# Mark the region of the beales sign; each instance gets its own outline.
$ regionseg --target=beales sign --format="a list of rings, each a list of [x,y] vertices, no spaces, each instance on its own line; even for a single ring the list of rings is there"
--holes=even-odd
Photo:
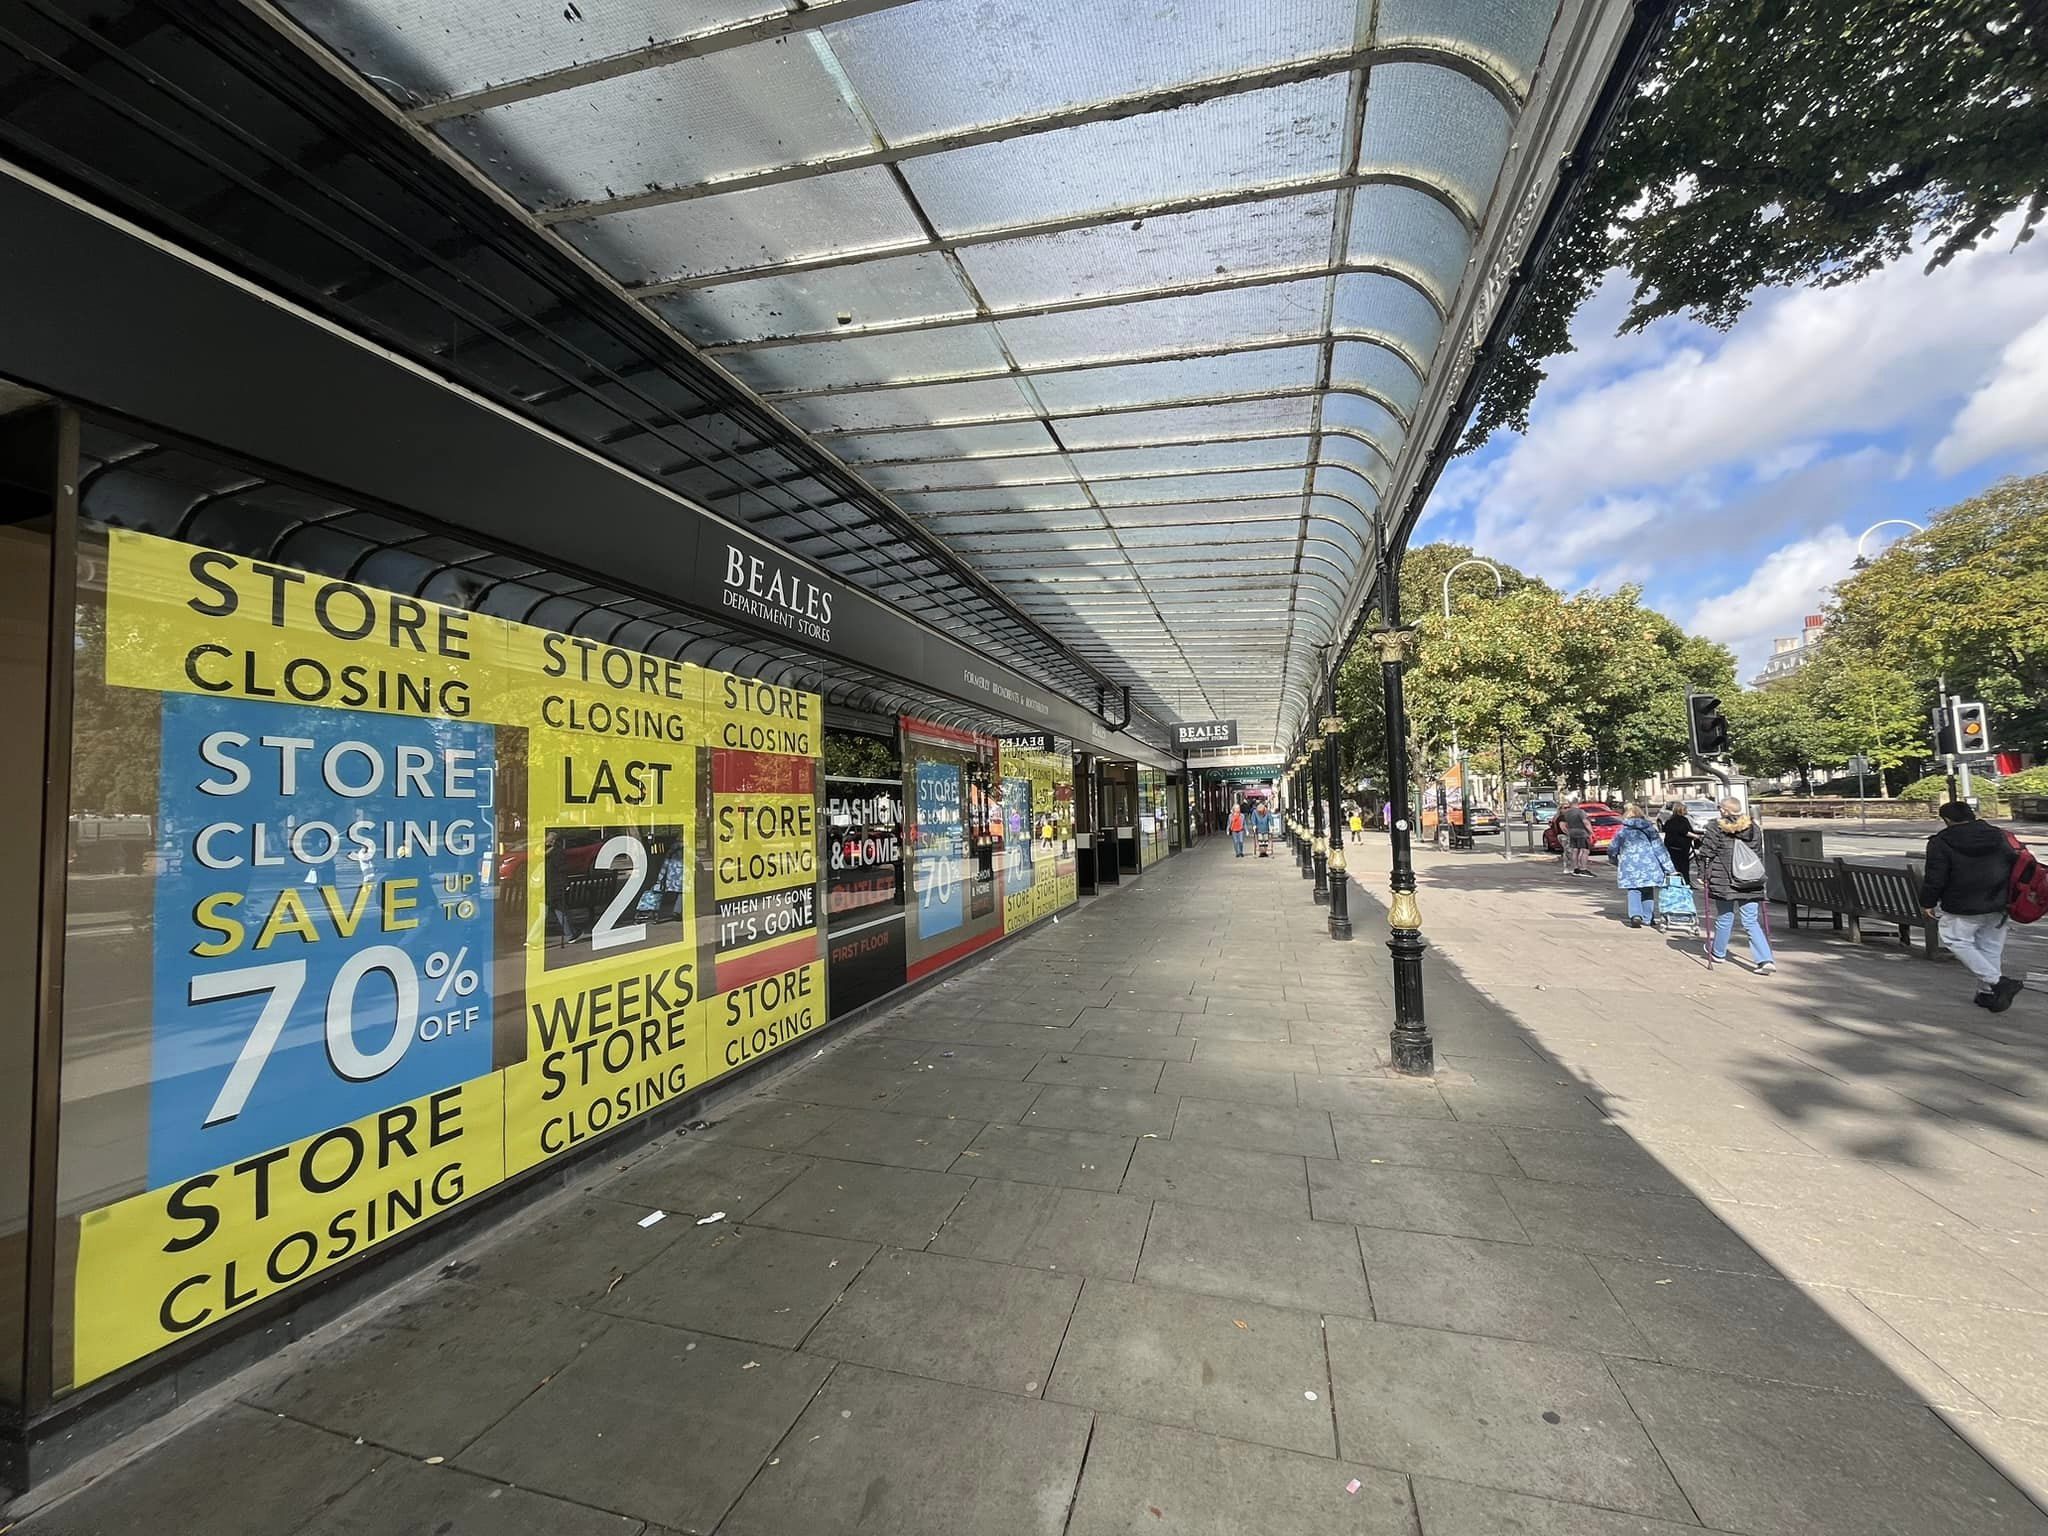
[[[1238,739],[1237,720],[1216,721],[1175,723],[1172,728],[1174,746],[1183,748],[1237,745]]]
[[[831,642],[834,592],[802,570],[786,567],[772,557],[751,553],[730,542],[726,545],[721,598],[724,607],[761,622],[788,630],[818,644]]]

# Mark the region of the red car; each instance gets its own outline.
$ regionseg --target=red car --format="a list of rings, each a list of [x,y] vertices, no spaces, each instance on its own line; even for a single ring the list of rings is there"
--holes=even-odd
[[[1585,815],[1590,835],[1592,852],[1605,852],[1623,823],[1623,818],[1604,802],[1582,802],[1577,806]],[[1563,832],[1562,818],[1554,817],[1546,828],[1543,837],[1545,851],[1556,853],[1561,852]]]

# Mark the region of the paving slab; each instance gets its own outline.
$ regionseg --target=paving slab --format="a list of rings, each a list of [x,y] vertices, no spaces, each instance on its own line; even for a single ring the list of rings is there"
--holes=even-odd
[[[1184,1062],[1190,1059],[1198,1042],[1173,1030],[1150,1031],[1130,1028],[1092,1028],[1085,1031],[1074,1045],[1075,1050],[1088,1054],[1174,1062]]]
[[[1518,1175],[1521,1169],[1492,1128],[1453,1121],[1402,1116],[1336,1112],[1330,1116],[1341,1162],[1409,1166],[1470,1173]]]
[[[819,1160],[755,1213],[755,1224],[827,1236],[853,1238],[896,1247],[921,1247],[944,1223],[972,1182],[955,1174]]]
[[[1337,1154],[1327,1111],[1184,1097],[1171,1131],[1175,1139],[1185,1142],[1205,1142],[1246,1149],[1331,1159]]]
[[[779,1098],[823,1106],[870,1108],[882,1107],[906,1079],[897,1071],[871,1065],[850,1065],[841,1057],[828,1057],[778,1079],[771,1091]]]
[[[848,1364],[841,1365],[719,1528],[720,1536],[871,1536],[1061,1536],[1087,1446],[1091,1417],[1085,1409],[905,1377]]]
[[[1075,1032],[1083,1036],[1100,1031],[1117,1036],[1171,1036],[1188,1033],[1182,1026],[1192,1015],[1143,1009],[1093,1007],[1084,1009],[1077,1019]],[[1104,1054],[1131,1054],[1122,1052],[1104,1052]]]
[[[1531,1240],[1592,1253],[1765,1274],[1771,1267],[1725,1224],[1713,1208],[1689,1196],[1663,1196],[1503,1178],[1497,1184]]]
[[[794,1349],[878,1252],[874,1243],[759,1227],[721,1224],[691,1229],[657,1261],[640,1269],[595,1305],[601,1310],[619,1316]]]
[[[1037,1063],[1046,1048],[1042,1045],[1024,1047],[941,1042],[879,1037],[851,1041],[837,1052],[841,1063],[852,1070],[919,1071],[940,1075],[1022,1080]]]
[[[619,1318],[585,1350],[460,1457],[460,1467],[585,1505],[682,1530],[708,1530],[717,1524],[827,1377],[829,1360]]]
[[[1017,1122],[1027,1127],[1082,1130],[1137,1137],[1149,1134],[1163,1137],[1171,1134],[1180,1099],[1151,1092],[1100,1088],[1046,1087]]]
[[[1140,1139],[1120,1188],[1126,1194],[1220,1208],[1308,1215],[1310,1210],[1304,1160],[1300,1157],[1192,1141]]]
[[[246,1398],[253,1405],[417,1456],[454,1456],[527,1398],[539,1383],[576,1360],[586,1343],[609,1326],[605,1318],[506,1290],[479,1288],[444,1279],[419,1299],[295,1356],[290,1369]]]
[[[760,1098],[723,1112],[713,1124],[695,1135],[710,1141],[729,1142],[774,1151],[791,1151],[833,1123],[842,1111],[837,1107],[819,1104],[794,1103],[772,1098]]]
[[[953,1164],[955,1174],[1096,1190],[1117,1190],[1128,1167],[1135,1138],[1095,1132],[1036,1128],[1018,1125],[991,1125],[986,1127]]]
[[[1493,1177],[1483,1174],[1311,1158],[1307,1165],[1312,1215],[1319,1220],[1518,1243],[1528,1241],[1524,1230],[1507,1205]]]
[[[1475,1082],[1466,1084],[1446,1083],[1440,1090],[1453,1115],[1462,1121],[1508,1127],[1572,1129],[1614,1129],[1614,1122],[1581,1091],[1511,1082]]]
[[[1161,1200],[1156,1202],[1138,1272],[1139,1281],[1219,1295],[1252,1298],[1272,1305],[1339,1312],[1370,1318],[1373,1308],[1353,1228],[1262,1212],[1200,1208]]]
[[[1155,1060],[1120,1058],[1069,1052],[1055,1052],[1044,1058],[1026,1080],[1032,1084],[1149,1092],[1159,1088],[1165,1063]]]
[[[1701,1536],[1702,1528],[1690,1522],[1679,1523],[1433,1479],[1419,1477],[1412,1480],[1420,1515],[1422,1536]]]
[[[1873,1292],[1863,1297],[1865,1304],[1996,1413],[2006,1417],[2048,1423],[2048,1313],[2002,1309],[1950,1299],[1941,1301]]]
[[[1315,1315],[1135,1284],[1090,1279],[1084,1287],[1045,1395],[1054,1400],[1322,1456],[1336,1455],[1336,1439],[1328,1406],[1329,1384],[1320,1325]]]
[[[1168,1062],[1156,1085],[1158,1091],[1175,1095],[1289,1106],[1297,1105],[1296,1079],[1287,1072],[1251,1070],[1204,1064]]]
[[[1851,1287],[1862,1293],[1902,1294],[2048,1309],[2048,1271],[1988,1263],[1980,1247],[1984,1234],[1879,1219],[1754,1207],[1736,1207],[1729,1214],[1775,1271],[1796,1282]]]
[[[1198,1067],[1261,1072],[1316,1073],[1318,1068],[1314,1046],[1268,1041],[1246,1041],[1210,1037],[1197,1039],[1192,1060]]]
[[[1331,1317],[1328,1338],[1342,1455],[1402,1471],[1682,1522],[1691,1520],[1690,1508],[1600,1357],[1552,1346]]]
[[[1602,1132],[1532,1129],[1502,1125],[1495,1133],[1512,1155],[1520,1173],[1530,1179],[1603,1188],[1681,1195],[1694,1192],[1662,1160],[1630,1139]]]
[[[2048,1516],[2032,1505],[1930,1409],[1639,1362],[1616,1362],[1613,1372],[1702,1521],[1760,1536],[1923,1536],[1932,1532],[1970,1532],[1974,1536],[2035,1536],[2048,1530]]]
[[[1067,1536],[1120,1536],[1152,1530],[1187,1536],[1380,1536],[1413,1536],[1415,1515],[1406,1479],[1379,1469],[1325,1459],[1190,1430],[1132,1421],[1105,1414],[1097,1420]]]
[[[105,1475],[74,1496],[34,1516],[15,1529],[20,1536],[219,1536],[229,1532],[292,1532],[325,1503],[338,1499],[391,1458],[388,1451],[275,1415],[234,1404],[149,1453]]]
[[[1179,1032],[1184,1035],[1211,1040],[1293,1042],[1289,1020],[1284,1017],[1247,1014],[1185,1014],[1181,1019]]]
[[[912,1375],[1031,1396],[1042,1390],[1081,1287],[1081,1277],[933,1252],[890,1250],[878,1255],[804,1343],[807,1352]]]
[[[1126,1281],[1134,1277],[1151,1211],[1151,1201],[1127,1195],[988,1179],[978,1180],[931,1242],[931,1250],[995,1262]]]
[[[1923,1393],[1870,1348],[1867,1337],[1851,1333],[1836,1319],[1859,1310],[1854,1296],[1843,1292],[1823,1297],[1773,1275],[1746,1274],[1598,1257],[1592,1262],[1657,1358],[1667,1363],[1753,1376],[1802,1385],[1917,1401]]]
[[[1649,1347],[1610,1294],[1599,1273],[1583,1255],[1521,1243],[1502,1243],[1416,1232],[1362,1229],[1359,1235],[1378,1320],[1628,1355],[1648,1355]]]
[[[888,1112],[984,1123],[1015,1120],[1037,1099],[1040,1085],[1031,1081],[1017,1082],[988,1078],[961,1078],[919,1074],[904,1082],[879,1109]]]
[[[844,1160],[944,1171],[983,1128],[978,1121],[866,1110],[846,1110],[802,1147],[806,1154]]]
[[[646,1529],[640,1521],[555,1499],[458,1470],[395,1458],[381,1464],[293,1536],[390,1536],[396,1532],[430,1533],[434,1536],[501,1536],[510,1531],[522,1536],[637,1536]]]
[[[732,1220],[743,1220],[812,1165],[809,1158],[736,1145],[692,1140],[662,1144],[603,1189],[608,1198],[698,1218],[722,1210]]]
[[[685,1229],[685,1223],[668,1220],[646,1228],[638,1224],[647,1213],[645,1207],[592,1195],[577,1198],[496,1241],[468,1250],[455,1266],[464,1279],[480,1285],[498,1286],[567,1305],[588,1305],[604,1295],[622,1276],[632,1274],[662,1254]]]
[[[1325,1110],[1333,1114],[1363,1114],[1446,1120],[1453,1118],[1450,1109],[1434,1083],[1428,1080],[1358,1074],[1344,1075],[1301,1075],[1296,1078],[1299,1090],[1298,1101],[1303,1107]]]

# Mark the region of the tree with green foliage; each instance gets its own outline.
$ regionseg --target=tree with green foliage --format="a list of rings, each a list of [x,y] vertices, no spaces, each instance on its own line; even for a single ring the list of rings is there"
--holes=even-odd
[[[2024,241],[2048,211],[2048,0],[1683,0],[1665,45],[1647,67],[1625,118],[1617,125],[1484,387],[1464,446],[1470,450],[1502,427],[1522,431],[1547,361],[1571,350],[1570,322],[1608,273],[1620,268],[1635,285],[1624,331],[1681,313],[1718,327],[1730,326],[1760,287],[1851,282],[1923,247],[1930,271],[1980,243],[2017,209]]]
[[[1828,610],[1827,653],[1914,681],[1916,693],[1931,701],[1935,679],[1945,675],[1952,691],[1987,703],[2000,746],[2039,751],[2048,743],[2048,541],[2048,473],[2004,481],[1932,517],[1925,531],[1900,540],[1837,585]]]
[[[1814,768],[1839,763],[1849,755],[1841,720],[1821,706],[1811,665],[1767,687],[1747,690],[1727,696],[1723,708],[1729,722],[1731,753],[1738,765],[1752,773],[1774,777],[1797,773],[1803,792],[1811,794]]]
[[[1462,573],[1453,588],[1451,617],[1443,615],[1443,576],[1471,552],[1456,545],[1430,545],[1411,552],[1403,571],[1403,618],[1419,631],[1419,648],[1408,673],[1412,758],[1415,772],[1426,777],[1444,765],[1455,736],[1478,771],[1514,775],[1524,759],[1534,762],[1539,777],[1563,784],[1630,783],[1668,768],[1685,754],[1685,685],[1722,689],[1733,686],[1733,659],[1725,648],[1685,633],[1664,616],[1642,606],[1638,589],[1568,597],[1504,564],[1500,595],[1482,570]],[[1362,644],[1339,675],[1339,708],[1347,722],[1345,749],[1353,776],[1383,772],[1385,738],[1378,656]]]

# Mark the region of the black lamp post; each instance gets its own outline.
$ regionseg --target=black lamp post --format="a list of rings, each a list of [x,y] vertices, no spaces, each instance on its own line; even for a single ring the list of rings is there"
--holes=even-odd
[[[1343,723],[1336,711],[1335,690],[1336,669],[1330,668],[1325,695],[1325,715],[1322,721],[1326,774],[1329,790],[1328,922],[1332,939],[1347,940],[1352,937],[1352,926],[1348,911],[1348,873],[1345,853],[1346,819],[1343,814],[1340,760],[1340,739]]]
[[[1427,947],[1423,940],[1412,857],[1409,796],[1408,727],[1403,673],[1415,633],[1400,627],[1398,568],[1394,561],[1383,561],[1379,581],[1384,628],[1372,636],[1380,652],[1387,735],[1389,794],[1393,802],[1390,841],[1392,899],[1388,916],[1390,933],[1387,941],[1393,964],[1395,1021],[1390,1040],[1394,1068],[1407,1075],[1433,1074],[1433,1043],[1425,1022],[1421,957]]]
[[[1307,751],[1307,774],[1310,787],[1310,809],[1314,830],[1312,846],[1313,879],[1312,898],[1317,904],[1327,903],[1329,896],[1327,869],[1328,848],[1324,829],[1324,775],[1321,771],[1320,754],[1314,749],[1315,738],[1312,734]]]
[[[1294,763],[1296,788],[1296,823],[1297,853],[1302,879],[1314,880],[1311,811],[1311,796],[1305,771],[1307,758],[1298,750]]]

